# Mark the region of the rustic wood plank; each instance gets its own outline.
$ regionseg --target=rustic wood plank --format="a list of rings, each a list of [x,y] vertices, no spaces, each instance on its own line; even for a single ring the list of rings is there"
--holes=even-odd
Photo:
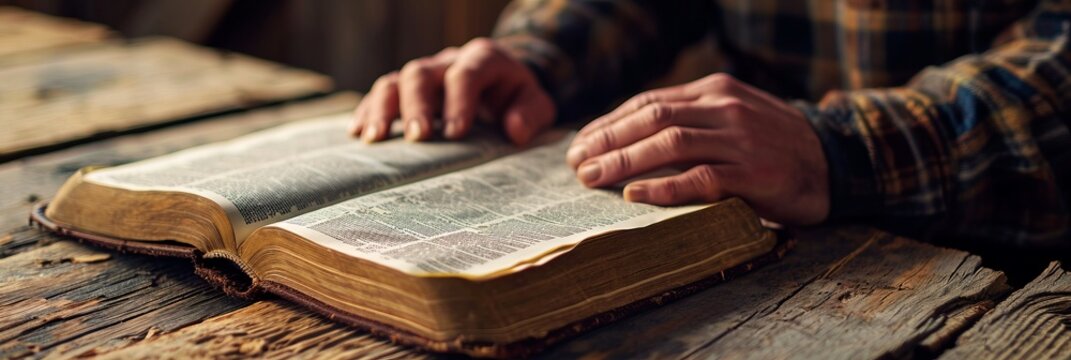
[[[98,43],[110,36],[110,32],[105,26],[68,19],[59,18],[24,10],[14,7],[0,6],[0,57],[20,53],[78,44]]]
[[[119,164],[150,157],[201,144],[223,140],[286,122],[351,110],[357,101],[356,94],[345,93],[314,100],[257,110],[79,146],[0,165],[0,183],[5,187],[0,193],[0,358],[90,355],[94,352],[122,346],[159,333],[165,333],[212,316],[240,308],[247,303],[229,298],[195,276],[187,260],[153,258],[104,251],[28,228],[25,223],[32,200],[50,196],[74,170],[91,164]]]
[[[0,94],[0,125],[6,130],[0,133],[0,161],[89,138],[220,112],[326,92],[332,87],[330,79],[317,74],[235,54],[226,54],[167,38],[150,38],[129,42],[118,42],[18,55],[0,59]]]
[[[587,357],[600,358],[732,357],[737,358],[862,358],[903,357],[941,347],[984,312],[1006,289],[1001,273],[980,267],[980,258],[961,252],[936,247],[866,229],[849,229],[809,234],[784,260],[685,299],[602,328],[556,347],[537,357],[550,359]],[[104,355],[120,359],[166,353],[179,357],[224,357],[251,351],[263,357],[365,357],[426,355],[411,349],[391,346],[388,342],[332,323],[281,301],[265,301]]]
[[[196,43],[204,43],[209,37],[232,5],[233,1],[229,0],[142,0],[126,25],[121,28],[127,36],[136,37],[152,35],[159,35],[172,37]]]
[[[1071,273],[1061,268],[1060,262],[1052,262],[1045,271],[1023,288],[1015,292],[960,337],[956,342],[956,346],[943,354],[939,359],[1071,359]]]
[[[187,124],[150,133],[131,135],[0,165],[0,182],[8,186],[0,195],[0,230],[0,248],[7,257],[0,260],[0,357],[32,355],[63,357],[100,354],[117,357],[158,354],[180,357],[199,356],[392,357],[427,356],[333,323],[282,301],[265,301],[246,308],[195,279],[186,263],[109,253],[6,224],[24,223],[30,198],[49,196],[70,173],[84,165],[123,163],[207,142],[216,141],[325,110],[321,107],[300,104],[276,110],[255,111],[226,119]],[[543,358],[590,356],[621,357],[711,356],[740,357],[811,357],[833,353],[834,357],[902,357],[941,348],[976,319],[1006,290],[1001,274],[981,267],[976,257],[864,229],[842,229],[837,231],[808,233],[794,251],[782,261],[715,288],[596,331],[552,349]],[[353,96],[333,103],[332,112],[352,108]],[[163,291],[152,285],[160,275],[167,281]]]
[[[370,335],[327,320],[284,301],[273,300],[258,302],[236,311],[209,319],[201,323],[187,327],[175,332],[152,338],[112,352],[104,352],[102,358],[109,359],[146,358],[154,354],[167,353],[179,358],[223,358],[241,356],[255,356],[265,358],[360,358],[377,359],[400,358],[429,358],[434,356],[396,345]]]
[[[5,187],[0,193],[0,239],[12,236],[8,241],[0,241],[0,257],[6,251],[13,251],[17,246],[36,242],[42,235],[35,231],[25,231],[26,220],[33,202],[52,196],[62,183],[75,171],[88,165],[117,165],[164,154],[194,146],[228,139],[284,123],[316,116],[349,111],[356,105],[358,96],[352,93],[343,93],[323,98],[240,113],[177,126],[150,132],[130,135],[82,145],[71,148],[0,165],[0,183]]]
[[[0,359],[76,351],[85,347],[94,348],[114,346],[140,338],[150,331],[168,331],[243,306],[245,302],[227,297],[194,275],[192,265],[185,261],[108,253],[69,241],[61,241],[0,260],[0,312]]]
[[[960,251],[940,248],[876,231],[841,232],[834,235],[808,234],[801,241],[798,250],[779,263],[710,291],[685,299],[668,311],[650,312],[560,347],[547,355],[551,358],[596,353],[607,356],[704,358],[709,357],[746,358],[900,358],[937,350],[983,313],[992,302],[1008,290],[1001,273],[981,267],[980,258]]]

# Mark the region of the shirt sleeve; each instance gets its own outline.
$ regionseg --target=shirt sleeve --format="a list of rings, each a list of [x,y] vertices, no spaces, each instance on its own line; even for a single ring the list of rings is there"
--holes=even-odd
[[[1068,248],[1071,193],[1071,49],[1069,42],[1071,6],[1068,1],[1047,1],[1007,31],[1001,41],[986,53],[964,56],[947,64],[922,71],[903,87],[828,93],[818,104],[799,103],[820,136],[830,167],[831,191],[831,220],[869,219],[884,227],[925,238],[940,235],[961,240],[1037,248]]]
[[[621,97],[639,90],[644,84],[670,69],[677,56],[685,47],[702,39],[708,31],[712,4],[706,0],[635,0],[619,1],[597,0],[514,0],[503,13],[495,30],[495,39],[528,65],[557,104],[559,119],[576,120],[603,110]]]

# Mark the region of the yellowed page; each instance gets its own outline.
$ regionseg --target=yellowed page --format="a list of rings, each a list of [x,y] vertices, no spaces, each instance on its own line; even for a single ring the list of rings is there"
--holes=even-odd
[[[360,197],[270,225],[293,232],[320,245],[351,256],[367,259],[418,276],[458,276],[476,279],[490,277],[544,261],[587,238],[613,231],[647,226],[681,214],[698,210],[704,206],[664,207],[625,202],[617,190],[592,190],[582,186],[563,159],[569,138],[556,143],[499,159],[471,168]]]
[[[278,127],[224,142],[198,147],[143,161],[95,171],[86,176],[86,181],[108,186],[140,191],[170,191],[196,194],[215,201],[227,212],[239,246],[248,234],[259,227],[361,195],[477,164],[517,150],[494,133],[475,134],[466,142],[433,142],[414,144],[397,139],[371,145],[348,137],[346,129],[351,114],[347,113],[317,118]]]

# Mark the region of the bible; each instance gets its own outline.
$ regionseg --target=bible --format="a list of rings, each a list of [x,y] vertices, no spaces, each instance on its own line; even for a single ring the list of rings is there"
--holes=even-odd
[[[185,257],[194,261],[197,273],[236,297],[275,294],[332,318],[401,343],[435,351],[487,357],[525,356],[579,333],[700,290],[782,256],[792,242],[781,233],[766,228],[744,201],[734,198],[710,204],[662,207],[624,201],[618,189],[583,188],[563,159],[572,132],[553,130],[525,149],[516,148],[490,132],[471,134],[466,141],[410,143],[396,139],[367,145],[346,136],[346,113],[301,121],[222,142],[115,167],[82,169],[71,177],[50,202],[39,204],[30,219],[44,228],[105,247],[144,254]]]

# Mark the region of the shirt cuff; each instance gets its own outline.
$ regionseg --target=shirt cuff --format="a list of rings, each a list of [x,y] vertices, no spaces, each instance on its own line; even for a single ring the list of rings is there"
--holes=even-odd
[[[841,106],[827,106],[819,107],[813,104],[800,101],[792,104],[804,113],[820,139],[828,163],[829,175],[830,211],[827,221],[833,223],[874,218],[881,214],[884,205],[880,179],[872,157],[874,152],[856,126],[866,126],[863,122],[855,121],[855,115],[848,104]]]
[[[579,91],[573,64],[568,57],[563,54],[557,46],[544,39],[527,34],[515,34],[496,37],[495,41],[506,50],[509,54],[523,63],[530,70],[546,93],[551,97],[557,107],[557,123],[563,120],[572,121],[580,119],[590,111],[576,100]]]

